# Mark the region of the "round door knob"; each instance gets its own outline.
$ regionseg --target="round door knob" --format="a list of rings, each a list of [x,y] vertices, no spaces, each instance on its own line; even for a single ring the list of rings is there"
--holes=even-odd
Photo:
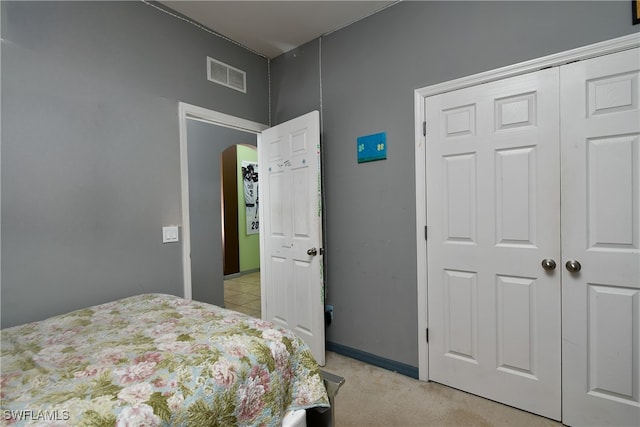
[[[565,265],[568,271],[574,273],[579,272],[581,269],[581,265],[578,261],[574,260],[569,260],[571,261],[567,261],[567,263]]]
[[[316,256],[317,254],[317,250],[314,246],[313,248],[311,248],[307,250],[307,254],[311,256]]]
[[[555,269],[556,267],[556,262],[552,259],[543,259],[541,264],[544,269],[548,271],[551,271]]]

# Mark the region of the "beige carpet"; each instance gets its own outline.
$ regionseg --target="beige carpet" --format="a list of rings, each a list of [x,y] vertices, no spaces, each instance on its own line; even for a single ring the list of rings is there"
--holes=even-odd
[[[363,363],[328,351],[325,370],[344,377],[346,381],[337,394],[335,404],[335,422],[338,427],[356,426],[360,427],[377,426],[523,426],[561,426],[561,424],[548,419],[438,384],[418,381],[409,377]]]

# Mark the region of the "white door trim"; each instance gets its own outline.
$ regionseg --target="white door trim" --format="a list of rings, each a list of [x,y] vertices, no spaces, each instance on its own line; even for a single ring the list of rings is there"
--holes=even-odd
[[[457,79],[414,90],[415,150],[416,209],[417,277],[418,321],[419,379],[425,381],[429,380],[428,363],[428,344],[425,338],[425,332],[428,328],[427,313],[428,302],[426,261],[428,256],[425,236],[426,216],[426,173],[425,169],[426,149],[426,140],[423,134],[423,123],[425,119],[425,98],[438,94],[515,76],[554,66],[559,66],[574,61],[582,60],[613,53],[633,48],[640,47],[640,34],[636,33],[606,41],[551,55]]]
[[[184,299],[192,299],[192,290],[190,232],[189,201],[188,164],[187,137],[187,119],[197,120],[215,125],[231,128],[256,134],[260,134],[263,130],[269,127],[266,125],[182,102],[179,102],[179,129],[181,196],[182,226],[182,258]]]

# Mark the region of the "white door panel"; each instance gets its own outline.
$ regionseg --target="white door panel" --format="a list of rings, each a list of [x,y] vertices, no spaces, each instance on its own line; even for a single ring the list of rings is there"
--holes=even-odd
[[[427,222],[430,231],[427,242],[430,346],[429,351],[430,379],[556,419],[560,419],[560,274],[558,270],[547,272],[540,266],[544,258],[560,260],[559,223],[559,166],[558,69],[551,69],[426,98],[427,130]]]
[[[640,57],[637,49],[628,51],[567,65],[561,69],[562,139],[562,221],[564,261],[575,260],[581,264],[581,271],[572,273],[563,267],[563,422],[572,425],[640,426],[640,153],[640,70]]]
[[[267,201],[261,204],[261,278],[263,285],[263,305],[262,310],[264,318],[294,331],[309,345],[314,356],[322,367],[325,363],[324,311],[322,265],[322,232],[321,209],[319,112],[315,111],[266,130],[262,133],[259,144],[259,161],[261,185],[261,199]]]

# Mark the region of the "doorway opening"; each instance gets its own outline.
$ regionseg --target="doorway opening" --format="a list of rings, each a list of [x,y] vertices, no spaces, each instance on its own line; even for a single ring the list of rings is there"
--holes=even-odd
[[[224,150],[221,155],[221,208],[223,253],[224,259],[224,304],[227,308],[260,318],[261,311],[260,264],[259,220],[258,211],[259,180],[256,145],[236,144]]]
[[[220,306],[225,306],[224,278],[223,229],[221,202],[222,185],[221,174],[221,157],[224,150],[235,143],[257,146],[257,136],[268,126],[258,123],[184,103],[179,103],[181,179],[182,231],[182,249],[184,297],[214,304]]]

